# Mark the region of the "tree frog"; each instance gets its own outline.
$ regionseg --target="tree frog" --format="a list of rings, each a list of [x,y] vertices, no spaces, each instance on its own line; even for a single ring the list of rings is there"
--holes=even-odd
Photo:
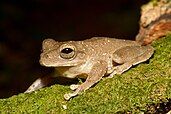
[[[127,70],[132,66],[138,64],[147,60],[151,57],[154,51],[153,47],[149,45],[145,46],[141,46],[140,44],[135,41],[119,39],[103,37],[93,37],[93,38],[81,41],[73,41],[59,42],[52,39],[45,39],[42,44],[42,52],[40,56],[40,64],[47,67],[55,67],[58,73],[54,77],[61,75],[62,76],[69,78],[75,78],[80,77],[86,79],[82,84],[74,84],[70,85],[71,90],[74,92],[65,94],[64,97],[67,101],[68,100],[73,97],[88,89],[92,86],[98,82],[105,76],[112,77],[116,74],[121,74]],[[26,91],[26,93],[28,93],[36,90],[43,87],[47,84],[51,77],[44,77],[37,79]]]

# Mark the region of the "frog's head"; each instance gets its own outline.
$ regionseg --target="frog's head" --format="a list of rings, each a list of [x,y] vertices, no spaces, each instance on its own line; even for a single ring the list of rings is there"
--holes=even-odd
[[[58,42],[52,39],[45,39],[42,44],[42,51],[43,51],[40,56],[40,64],[44,66],[50,67],[54,67],[69,66],[76,66],[85,62],[86,60],[86,54],[84,53],[84,49],[79,48],[81,47],[81,43],[78,47],[78,43],[76,41],[62,42]]]

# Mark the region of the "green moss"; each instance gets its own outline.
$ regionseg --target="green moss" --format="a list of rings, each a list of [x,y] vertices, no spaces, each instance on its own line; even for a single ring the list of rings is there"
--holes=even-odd
[[[16,95],[6,99],[0,99],[0,113],[53,113],[63,113],[61,114],[70,113],[112,113],[130,111],[133,113],[138,113],[146,111],[146,106],[153,103],[158,103],[164,101],[168,98],[171,98],[171,35],[152,43],[154,48],[155,48],[155,52],[149,61],[140,64],[132,68],[126,72],[121,75],[117,75],[112,78],[105,78],[93,87],[76,97],[67,102],[63,98],[63,94],[70,92],[70,90],[68,86],[59,85],[57,84],[50,87],[44,88],[32,93],[28,94],[22,94]],[[67,106],[67,109],[63,109],[63,105]]]

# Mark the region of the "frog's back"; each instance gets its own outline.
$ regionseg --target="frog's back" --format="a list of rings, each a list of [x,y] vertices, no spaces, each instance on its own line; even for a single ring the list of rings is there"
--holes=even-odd
[[[110,50],[108,51],[112,50],[116,50],[122,47],[128,46],[139,45],[141,45],[137,43],[137,42],[129,40],[118,39],[114,38],[102,37],[93,37],[93,38],[85,40],[85,44],[89,44],[87,45],[95,48],[99,48],[97,49],[102,48],[104,50]]]

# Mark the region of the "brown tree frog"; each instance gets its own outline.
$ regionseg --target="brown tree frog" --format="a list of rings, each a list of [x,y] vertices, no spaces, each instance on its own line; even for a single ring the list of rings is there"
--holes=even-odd
[[[71,98],[88,89],[96,83],[101,80],[103,76],[107,76],[112,77],[116,74],[121,74],[132,66],[138,64],[147,60],[151,57],[154,51],[153,47],[149,45],[145,46],[141,46],[140,44],[135,41],[118,39],[113,38],[101,37],[93,37],[93,38],[81,41],[73,41],[59,42],[52,39],[45,39],[42,44],[42,49],[43,51],[40,56],[40,64],[47,67],[55,67],[59,74],[56,74],[55,77],[59,75],[61,75],[68,78],[74,78],[78,77],[85,78],[85,82],[79,85],[73,84],[70,87],[74,92],[63,95],[65,99],[68,100]],[[50,77],[44,77],[36,80],[26,91],[26,93],[28,93],[36,90],[45,86],[46,86],[48,78],[50,79]]]

